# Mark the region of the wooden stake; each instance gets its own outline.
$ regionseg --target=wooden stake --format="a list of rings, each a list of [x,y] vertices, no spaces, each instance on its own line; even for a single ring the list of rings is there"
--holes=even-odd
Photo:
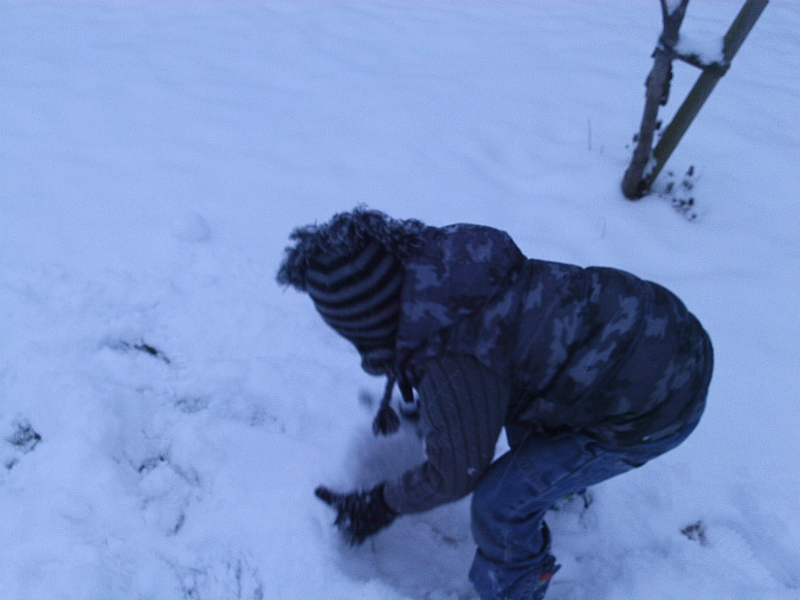
[[[643,187],[645,171],[650,161],[653,138],[657,123],[658,106],[666,103],[669,83],[672,73],[671,65],[673,57],[672,49],[678,41],[680,28],[689,0],[681,0],[680,5],[671,13],[665,0],[660,0],[662,12],[663,30],[653,55],[654,64],[646,82],[646,102],[636,148],[630,165],[623,178],[622,191],[628,199],[638,199],[647,191]]]
[[[673,118],[653,151],[655,164],[642,183],[642,190],[649,190],[659,173],[719,80],[727,71],[733,58],[765,8],[769,0],[747,0],[725,36],[723,44],[723,64],[704,67],[702,73]]]

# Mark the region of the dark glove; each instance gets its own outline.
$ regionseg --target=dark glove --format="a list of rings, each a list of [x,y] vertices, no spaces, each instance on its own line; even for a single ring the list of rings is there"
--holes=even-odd
[[[398,514],[386,504],[383,492],[384,485],[381,484],[371,490],[361,491],[345,494],[336,493],[323,486],[318,487],[315,491],[315,495],[323,501],[337,510],[335,525],[339,528],[347,542],[351,545],[360,545],[367,538],[392,523]]]

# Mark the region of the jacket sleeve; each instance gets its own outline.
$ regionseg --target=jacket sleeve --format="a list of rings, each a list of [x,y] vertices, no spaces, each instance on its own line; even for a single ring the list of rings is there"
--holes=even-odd
[[[423,375],[418,387],[422,433],[427,460],[421,465],[386,483],[384,494],[388,505],[400,514],[426,511],[442,504],[460,499],[471,492],[492,461],[496,443],[503,426],[509,402],[509,389],[507,383],[473,357],[461,355],[450,355],[423,362]]]

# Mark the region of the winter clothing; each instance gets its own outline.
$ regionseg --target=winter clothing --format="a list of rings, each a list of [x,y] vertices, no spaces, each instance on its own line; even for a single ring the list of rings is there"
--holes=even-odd
[[[353,262],[354,257],[360,256],[365,247],[371,247],[376,242],[401,264],[424,244],[422,233],[427,227],[417,220],[394,220],[379,212],[359,208],[349,213],[341,213],[334,216],[331,221],[321,226],[311,225],[295,229],[290,236],[295,245],[286,249],[286,253],[277,275],[277,281],[284,285],[290,285],[301,291],[308,291],[313,298],[316,291],[324,292],[325,276],[332,262],[342,265]],[[372,331],[373,336],[381,339],[380,345],[357,347],[362,357],[362,369],[371,374],[386,374],[388,378],[386,390],[373,426],[375,434],[386,434],[397,430],[400,420],[390,407],[391,394],[396,381],[407,405],[413,405],[413,393],[410,383],[403,377],[399,377],[394,362],[395,354],[389,342],[390,352],[386,352],[387,331]],[[394,285],[394,279],[375,282],[374,294],[382,294],[381,286]],[[321,297],[314,303],[325,319],[324,305],[325,297]],[[370,268],[386,268],[394,273],[394,262],[391,267],[370,264]],[[315,284],[315,277],[321,280],[322,286]]]
[[[484,599],[541,597],[554,567],[543,537],[541,516],[555,499],[633,467],[678,444],[695,427],[702,413],[712,367],[712,347],[700,324],[674,295],[661,287],[613,268],[586,268],[525,258],[506,233],[487,227],[461,224],[442,228],[427,227],[416,221],[397,221],[375,211],[360,209],[335,216],[328,224],[296,230],[277,279],[310,293],[325,319],[357,345],[367,371],[387,374],[389,381],[375,429],[383,431],[393,384],[397,381],[407,405],[417,400],[427,459],[421,466],[385,483],[381,497],[398,514],[419,512],[473,492],[473,520],[478,551],[472,573],[474,585]],[[369,289],[369,298],[395,298],[395,264],[403,267],[396,329],[377,311],[374,319],[359,316],[357,337],[318,301],[341,272],[343,279],[362,282],[353,289]],[[492,464],[495,443],[504,426],[513,450]],[[373,361],[360,343],[372,334],[381,340],[381,361]],[[374,243],[394,258],[371,260]],[[383,263],[392,275],[384,278],[376,274]],[[390,329],[395,339],[387,344]]]
[[[473,490],[492,461],[497,441],[503,427],[509,404],[509,384],[476,359],[465,355],[446,355],[423,362],[425,373],[419,384],[419,427],[428,460],[423,465],[387,482],[385,492],[387,502],[402,514],[420,512],[462,498]]]
[[[379,374],[391,370],[394,358],[394,341],[400,313],[400,297],[403,281],[402,264],[389,251],[376,241],[367,239],[365,244],[345,254],[327,254],[314,257],[309,263],[306,273],[307,290],[324,321],[355,345],[363,357],[363,366],[368,372]]]
[[[385,503],[382,484],[371,490],[356,492],[344,495],[335,493],[322,486],[318,487],[315,491],[316,496],[337,510],[337,517],[334,523],[340,530],[348,543],[352,545],[359,545],[367,538],[392,523],[398,514]]]
[[[426,245],[415,255],[406,260],[401,319],[397,331],[396,365],[416,388],[426,373],[422,365],[426,359],[448,355],[472,356],[509,385],[510,397],[505,424],[532,427],[539,435],[550,438],[580,431],[612,445],[629,445],[670,436],[686,422],[698,419],[706,398],[703,385],[712,363],[711,343],[699,323],[674,295],[657,285],[612,268],[586,268],[525,258],[507,234],[484,226],[460,225],[425,231]]]
[[[482,599],[536,600],[543,598],[550,578],[558,569],[550,552],[549,534],[543,519],[546,511],[559,499],[640,465],[679,444],[691,432],[691,425],[671,437],[634,446],[615,447],[607,446],[588,436],[579,434],[550,439],[542,438],[529,429],[511,450],[493,463],[476,486],[472,500],[472,532],[478,548],[470,573],[470,579]]]

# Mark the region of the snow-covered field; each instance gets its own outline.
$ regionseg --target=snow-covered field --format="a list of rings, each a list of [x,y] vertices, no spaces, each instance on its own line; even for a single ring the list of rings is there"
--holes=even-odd
[[[461,600],[474,598],[465,575],[473,553],[466,501],[398,522],[359,549],[343,548],[331,525],[333,514],[311,492],[321,482],[342,489],[374,481],[420,459],[413,433],[374,441],[362,389],[378,395],[383,383],[361,373],[355,351],[325,326],[306,297],[279,288],[273,278],[290,230],[364,203],[400,218],[417,217],[433,225],[472,221],[508,230],[529,257],[621,267],[674,289],[706,326],[716,346],[716,370],[704,420],[685,445],[646,466],[596,487],[588,510],[576,500],[549,519],[561,568],[551,588],[551,600],[790,600],[800,598],[800,100],[800,3],[773,0],[668,165],[677,182],[693,164],[696,219],[688,220],[663,196],[628,203],[618,190],[643,108],[643,84],[661,24],[657,0],[490,2],[1,2],[0,13],[0,600],[98,599]],[[741,0],[691,0],[683,31],[697,41],[719,38],[733,19]],[[668,119],[696,77],[695,69],[677,64]]]

